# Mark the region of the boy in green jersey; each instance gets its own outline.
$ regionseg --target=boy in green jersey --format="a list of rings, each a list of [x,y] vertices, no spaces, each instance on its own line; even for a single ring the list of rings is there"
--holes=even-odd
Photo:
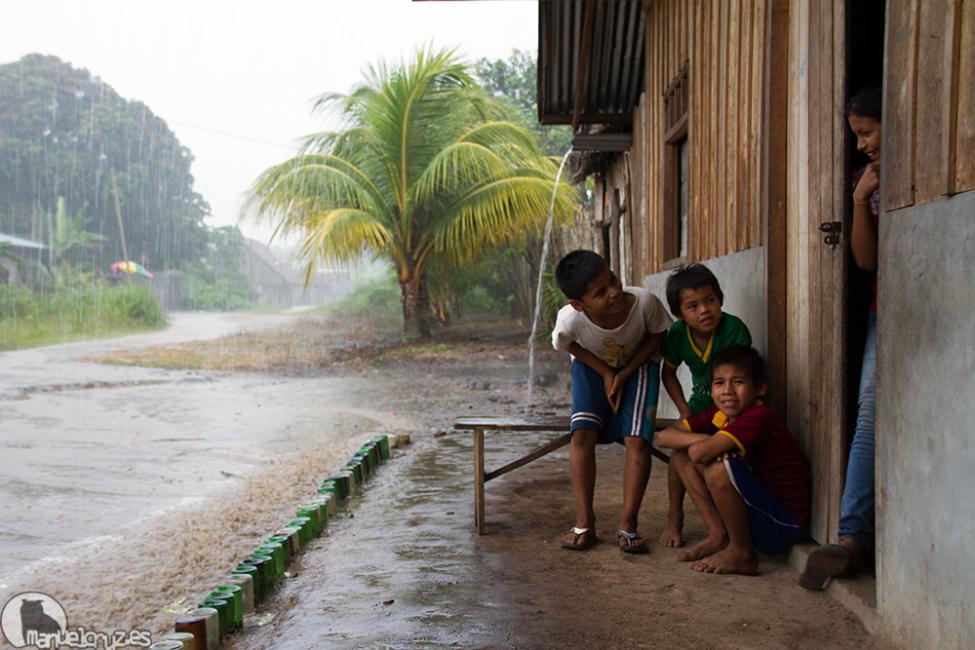
[[[676,320],[669,328],[663,352],[664,360],[661,380],[669,396],[677,407],[682,419],[686,419],[713,406],[710,387],[707,380],[708,363],[714,354],[732,345],[751,346],[751,337],[747,326],[736,316],[722,312],[723,294],[717,279],[709,269],[701,264],[693,264],[676,270],[668,279],[665,291],[669,307]],[[674,465],[670,463],[668,471],[669,504],[667,525],[660,539],[662,545],[670,547],[682,547],[683,501],[685,490]],[[676,371],[681,363],[687,364],[692,376],[692,388],[690,398],[686,400]]]

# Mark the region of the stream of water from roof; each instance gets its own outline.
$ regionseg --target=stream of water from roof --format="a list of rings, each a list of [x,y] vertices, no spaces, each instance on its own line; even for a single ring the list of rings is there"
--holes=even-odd
[[[532,402],[535,367],[535,346],[542,305],[543,280],[547,256],[551,237],[553,222],[554,206],[561,176],[568,158],[572,150],[571,146],[564,155],[557,173],[550,202],[543,238],[543,245],[539,263],[534,312],[530,337],[528,341],[529,355],[529,372],[526,402],[530,406]]]

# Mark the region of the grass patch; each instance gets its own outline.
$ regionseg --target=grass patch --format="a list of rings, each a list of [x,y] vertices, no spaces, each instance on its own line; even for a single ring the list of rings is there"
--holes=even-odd
[[[399,344],[400,323],[391,318],[374,318],[367,321],[332,315],[313,314],[299,317],[293,325],[283,329],[248,331],[214,340],[195,341],[174,345],[119,351],[88,359],[101,363],[150,367],[238,372],[269,372],[288,375],[317,376],[337,367],[364,367]]]
[[[403,345],[391,348],[385,353],[373,359],[373,365],[382,365],[389,362],[416,361],[426,361],[449,357],[455,350],[456,346],[446,343],[428,342],[430,343]]]
[[[352,318],[369,316],[370,317],[402,317],[401,292],[394,275],[388,273],[383,277],[366,281],[356,284],[342,300],[322,307],[321,311],[328,314],[339,315]]]
[[[93,283],[81,287],[48,291],[31,291],[19,286],[0,285],[0,350],[18,349],[85,339],[115,336],[120,334],[161,329],[166,325],[166,316],[148,287],[138,284],[113,285]]]
[[[394,317],[351,318],[342,314],[311,313],[296,317],[295,322],[283,328],[248,331],[218,339],[113,352],[86,360],[110,364],[179,369],[232,372],[262,372],[294,376],[321,376],[338,370],[365,371],[386,366],[409,364],[431,367],[458,362],[477,364],[505,362],[511,343],[521,347],[527,335],[520,324],[502,320],[471,319],[436,332],[437,339],[428,342],[406,344],[402,342],[401,319]]]

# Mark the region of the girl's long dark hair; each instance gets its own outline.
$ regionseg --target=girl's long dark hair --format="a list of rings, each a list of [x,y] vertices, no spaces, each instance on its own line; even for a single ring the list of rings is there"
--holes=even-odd
[[[869,117],[881,121],[882,117],[882,91],[880,87],[866,87],[857,92],[848,102],[846,108],[846,114],[861,117]]]

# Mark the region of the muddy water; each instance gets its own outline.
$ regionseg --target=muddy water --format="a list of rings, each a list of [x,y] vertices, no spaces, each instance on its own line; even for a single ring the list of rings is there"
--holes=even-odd
[[[187,314],[173,315],[173,325],[164,332],[5,353],[0,353],[0,492],[0,596],[38,563],[57,561],[84,547],[86,543],[118,534],[123,526],[138,526],[147,518],[200,501],[227,484],[228,479],[246,474],[262,458],[319,438],[328,418],[318,412],[323,396],[334,392],[337,381],[293,382],[180,371],[108,366],[80,361],[83,357],[125,347],[130,348],[221,336],[242,329],[278,326],[291,317],[278,314]]]
[[[42,590],[64,603],[73,624],[101,630],[138,626],[162,633],[172,620],[172,603],[191,602],[230,569],[233,560],[293,515],[296,501],[307,496],[321,476],[337,467],[365,437],[412,424],[376,406],[383,400],[355,397],[369,378],[303,377],[183,371],[101,365],[82,360],[106,352],[224,336],[238,331],[280,326],[296,318],[286,314],[177,314],[167,331],[103,341],[70,344],[0,354],[0,568],[0,603],[21,590]]]
[[[278,326],[294,317],[288,315],[178,315],[171,329],[155,334],[0,354],[0,542],[0,603],[21,590],[40,590],[57,597],[67,609],[71,624],[103,631],[136,627],[163,634],[177,613],[191,606],[258,542],[293,516],[296,505],[313,493],[316,483],[339,467],[364,438],[381,433],[408,432],[420,438],[448,425],[453,417],[476,403],[511,404],[524,389],[523,366],[482,344],[478,362],[468,357],[322,373],[314,378],[281,374],[204,372],[101,365],[82,360],[106,352],[233,334],[243,328]]]

